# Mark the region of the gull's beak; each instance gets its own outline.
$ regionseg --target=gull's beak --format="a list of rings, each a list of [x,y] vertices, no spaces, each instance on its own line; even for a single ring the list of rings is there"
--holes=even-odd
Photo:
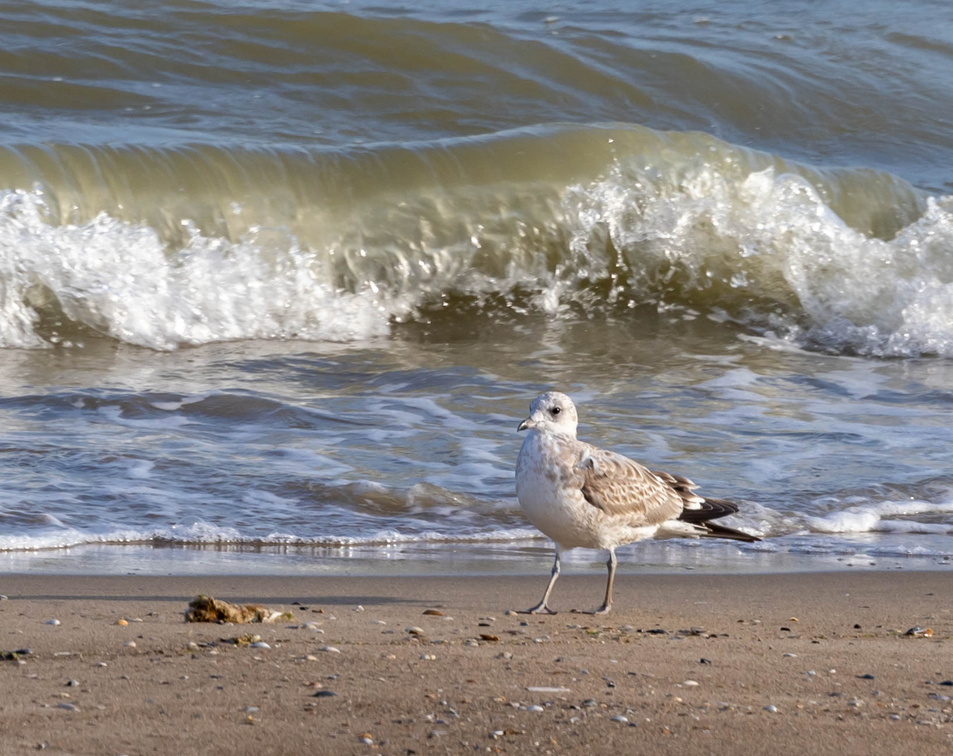
[[[536,423],[531,418],[527,418],[527,419],[521,422],[517,429],[518,432],[534,428],[536,427]]]

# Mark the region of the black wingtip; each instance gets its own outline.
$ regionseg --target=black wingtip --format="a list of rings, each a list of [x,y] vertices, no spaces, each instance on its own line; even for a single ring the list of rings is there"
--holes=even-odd
[[[731,528],[716,523],[708,522],[699,523],[708,531],[704,536],[711,537],[721,538],[746,542],[760,542],[762,538]]]
[[[701,524],[730,515],[737,513],[739,510],[739,505],[730,501],[712,498],[705,498],[697,508],[687,508],[683,510],[678,519],[690,523]]]

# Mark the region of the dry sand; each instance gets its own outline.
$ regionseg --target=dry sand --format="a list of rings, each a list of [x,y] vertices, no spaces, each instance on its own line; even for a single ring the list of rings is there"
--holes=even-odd
[[[547,577],[399,578],[200,578],[0,576],[0,652],[27,651],[0,662],[0,753],[46,752],[56,754],[437,754],[446,753],[671,754],[933,754],[953,750],[953,576],[946,572],[903,572],[754,576],[621,576],[614,611],[607,618],[563,612],[543,617],[505,613],[537,602]],[[186,624],[182,619],[189,600],[199,593],[293,612],[293,619],[275,624]],[[566,575],[555,588],[555,608],[593,607],[601,600],[602,577]],[[248,632],[259,635],[267,647],[229,643]],[[932,636],[902,634],[914,626],[932,629]]]

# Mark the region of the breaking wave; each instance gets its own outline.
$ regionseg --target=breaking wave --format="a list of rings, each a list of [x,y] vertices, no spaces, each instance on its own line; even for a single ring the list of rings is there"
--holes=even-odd
[[[868,169],[826,169],[799,164],[693,132],[662,132],[628,124],[552,125],[476,137],[356,148],[244,150],[195,145],[178,148],[59,146],[0,149],[0,346],[35,348],[102,337],[159,350],[236,339],[299,339],[349,342],[385,336],[399,323],[424,321],[436,314],[465,323],[474,307],[503,319],[534,310],[550,315],[625,318],[648,307],[731,322],[753,335],[810,349],[878,356],[953,355],[953,198],[928,195],[893,175]]]

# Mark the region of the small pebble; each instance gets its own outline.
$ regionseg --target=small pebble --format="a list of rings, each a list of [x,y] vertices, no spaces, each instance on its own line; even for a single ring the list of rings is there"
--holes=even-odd
[[[687,687],[693,687],[700,686],[698,682],[694,680],[686,680],[681,684]]]
[[[407,628],[406,628],[405,632],[411,635],[423,635],[424,631],[421,627],[412,626]]]
[[[616,715],[611,718],[610,721],[622,723],[627,723],[629,722],[628,718],[622,715]]]
[[[540,712],[545,711],[544,707],[539,705],[530,705],[525,709],[529,712]]]
[[[430,654],[424,654],[420,656],[421,661],[422,660],[433,661],[437,659],[436,655]]]
[[[341,653],[340,649],[329,645],[324,645],[319,650],[323,652],[330,653],[337,653],[337,654]]]
[[[79,707],[75,704],[67,702],[58,703],[56,708],[57,708],[72,712],[79,711]]]
[[[423,615],[428,616],[445,616],[443,612],[437,609],[428,609],[423,612]]]
[[[57,619],[51,619],[44,622],[47,625],[58,626],[62,623]]]
[[[770,713],[778,713],[779,711],[778,707],[774,705],[768,705],[764,707],[763,706],[763,710]]]
[[[269,644],[263,641],[257,641],[250,645],[251,648],[266,649],[270,649],[271,647]]]
[[[313,697],[334,697],[338,695],[330,690],[320,690],[313,694]]]
[[[137,645],[135,641],[129,641],[125,642],[124,645],[126,647],[135,648]]]

